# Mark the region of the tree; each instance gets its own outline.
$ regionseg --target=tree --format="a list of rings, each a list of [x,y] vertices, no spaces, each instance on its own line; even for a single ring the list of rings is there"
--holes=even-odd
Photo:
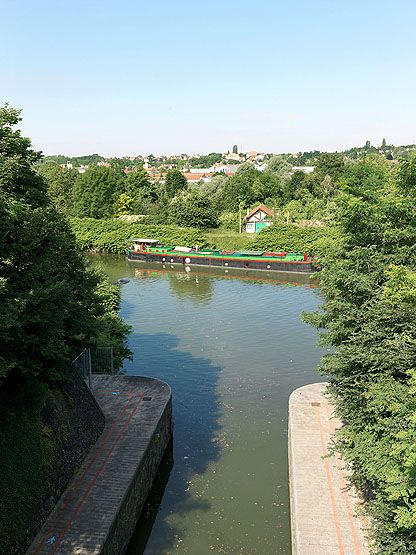
[[[181,226],[201,228],[202,229],[214,228],[218,226],[218,213],[211,198],[202,195],[196,191],[180,194],[171,201],[169,208],[169,222]]]
[[[81,217],[90,217],[98,219],[112,216],[114,213],[114,207],[116,200],[122,189],[122,178],[120,174],[111,168],[105,167],[95,166],[90,168],[83,174],[79,175],[74,184],[74,215]]]
[[[219,205],[223,211],[230,212],[235,212],[239,210],[240,202],[242,202],[244,208],[249,207],[254,201],[254,195],[252,186],[255,179],[260,173],[251,166],[251,167],[238,172],[227,180],[218,198]]]
[[[95,274],[87,270],[85,258],[76,249],[74,237],[65,220],[55,209],[47,195],[47,183],[32,167],[40,160],[40,155],[31,148],[30,140],[21,136],[20,131],[14,129],[20,120],[20,112],[7,106],[0,108],[0,378],[3,382],[1,387],[31,379],[46,381],[61,379],[68,364],[85,347],[94,344],[99,333],[100,319],[104,317],[105,311],[96,288],[101,279]]]
[[[125,193],[122,193],[117,200],[114,211],[116,216],[121,216],[133,214],[134,199]]]
[[[238,154],[238,147],[237,145],[233,145],[232,152],[234,154]]]
[[[384,137],[382,140],[381,148],[384,148],[382,149],[386,148],[387,145],[386,140]]]
[[[174,169],[167,172],[165,180],[164,189],[168,197],[171,198],[175,197],[179,192],[187,188],[187,181],[183,173],[178,170]]]
[[[301,195],[303,191],[307,190],[307,178],[306,174],[302,171],[297,171],[292,174],[289,180],[287,180],[283,187],[283,199],[286,203],[294,199],[298,199]]]
[[[272,156],[269,160],[267,164],[267,171],[273,173],[277,174],[280,179],[287,179],[290,175],[292,168],[288,161],[282,156],[276,156]]]
[[[69,169],[61,167],[55,163],[50,162],[36,165],[36,172],[44,178],[47,184],[47,192],[58,212],[66,216],[72,215],[73,207],[73,187],[78,174],[76,170]]]
[[[385,554],[415,553],[416,529],[416,459],[414,455],[416,436],[416,294],[416,219],[414,207],[416,202],[416,157],[400,165],[398,171],[382,157],[372,156],[347,166],[337,199],[336,218],[341,237],[321,261],[323,268],[320,279],[324,300],[323,308],[308,319],[320,329],[325,329],[321,339],[333,349],[322,361],[322,372],[331,379],[331,391],[335,399],[338,415],[346,424],[338,434],[337,447],[343,454],[353,472],[352,478],[367,500],[366,506],[379,552]]]
[[[253,198],[253,202],[264,202],[270,199],[281,199],[282,194],[281,187],[281,183],[277,175],[272,173],[267,172],[261,173],[257,176],[252,185]]]
[[[220,194],[224,188],[227,181],[228,177],[223,174],[214,175],[210,181],[201,183],[198,190],[199,190],[201,194],[212,197]]]
[[[321,180],[327,175],[331,177],[335,181],[339,179],[344,171],[345,163],[343,155],[336,153],[322,153],[315,167],[315,175],[317,179]]]
[[[134,200],[131,206],[132,213],[137,214],[147,213],[150,205],[154,204],[158,198],[158,194],[156,188],[149,180],[147,172],[143,168],[139,168],[128,174],[123,181],[123,185],[124,193]]]

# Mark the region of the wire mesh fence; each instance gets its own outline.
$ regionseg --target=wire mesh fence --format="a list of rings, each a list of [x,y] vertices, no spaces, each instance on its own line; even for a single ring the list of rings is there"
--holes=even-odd
[[[91,388],[92,374],[114,374],[114,362],[113,349],[110,347],[97,347],[95,348],[85,348],[72,363],[80,375],[85,381],[90,389]]]

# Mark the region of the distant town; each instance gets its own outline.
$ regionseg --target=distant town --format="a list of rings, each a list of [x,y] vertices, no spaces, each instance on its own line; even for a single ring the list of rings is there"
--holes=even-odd
[[[96,154],[74,157],[68,157],[64,155],[53,155],[42,158],[44,163],[53,162],[59,164],[62,168],[75,169],[82,175],[90,166],[109,167],[119,167],[126,175],[140,166],[145,169],[151,181],[162,181],[169,170],[178,169],[183,173],[188,183],[208,182],[216,175],[220,174],[229,177],[235,174],[242,164],[249,164],[258,171],[263,172],[267,167],[269,159],[278,155],[291,165],[293,172],[300,171],[306,174],[312,173],[317,162],[323,152],[317,150],[294,153],[269,153],[253,151],[243,152],[239,151],[236,144],[231,149],[223,153],[196,154],[190,155],[185,153],[165,156],[156,156],[152,154],[121,157],[106,157]],[[416,144],[397,146],[388,143],[384,138],[379,146],[373,146],[368,140],[363,147],[356,147],[337,153],[344,156],[345,160],[358,160],[372,153],[382,155],[393,162],[403,158],[407,158],[410,153],[416,151]]]

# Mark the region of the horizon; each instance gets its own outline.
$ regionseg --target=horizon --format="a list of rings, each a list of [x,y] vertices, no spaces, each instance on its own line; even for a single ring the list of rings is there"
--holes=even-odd
[[[416,14],[416,5],[409,0],[396,3],[370,0],[364,5],[357,0],[334,7],[329,0],[301,1],[294,5],[266,0],[254,6],[246,0],[224,3],[214,0],[208,6],[183,0],[173,5],[157,0],[150,5],[140,5],[130,0],[115,5],[110,1],[91,0],[88,4],[75,0],[69,11],[64,3],[44,0],[35,4],[6,3],[3,8],[4,21],[20,22],[4,28],[3,56],[0,62],[0,101],[22,109],[22,132],[31,138],[34,148],[47,156],[62,152],[70,158],[81,152],[101,152],[104,157],[135,156],[137,152],[157,154],[226,152],[235,143],[245,152],[292,153],[316,150],[329,152],[342,151],[368,141],[377,145],[384,136],[391,145],[415,144],[416,110],[412,97],[416,87],[416,75],[411,70],[416,43],[412,27]]]
[[[108,155],[100,154],[99,152],[81,153],[72,155],[68,155],[65,153],[54,153],[46,154],[42,152],[43,157],[48,157],[59,156],[71,158],[81,158],[96,155],[100,156],[106,159],[117,158],[123,159],[126,158],[134,158],[141,157],[145,158],[152,155],[156,158],[163,157],[178,157],[182,155],[186,155],[190,157],[200,157],[215,153],[216,154],[225,154],[232,151],[232,146],[230,148],[222,151],[220,150],[215,150],[195,153],[181,152],[171,152],[167,154],[162,154],[154,152],[114,155],[110,154]],[[356,148],[364,148],[366,142],[362,145],[356,145],[348,146],[342,150],[326,150],[312,149],[308,151],[285,151],[278,152],[262,151],[254,149],[246,150],[237,149],[239,154],[246,154],[249,152],[255,152],[259,154],[274,155],[272,156],[289,155],[294,156],[294,155],[317,151],[321,153],[341,153]],[[416,143],[398,144],[393,144],[386,139],[386,148],[390,147],[397,148],[403,147],[416,146]],[[375,144],[370,142],[370,146],[379,150],[382,146],[382,140]]]

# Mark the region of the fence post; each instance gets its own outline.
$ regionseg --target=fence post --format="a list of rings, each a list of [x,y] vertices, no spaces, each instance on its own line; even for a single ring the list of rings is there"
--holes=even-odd
[[[110,347],[110,360],[111,374],[114,374],[114,364],[113,349],[114,348]]]
[[[89,388],[91,391],[92,387],[92,367],[91,356],[91,352],[90,348],[87,349],[88,359],[88,378]]]

